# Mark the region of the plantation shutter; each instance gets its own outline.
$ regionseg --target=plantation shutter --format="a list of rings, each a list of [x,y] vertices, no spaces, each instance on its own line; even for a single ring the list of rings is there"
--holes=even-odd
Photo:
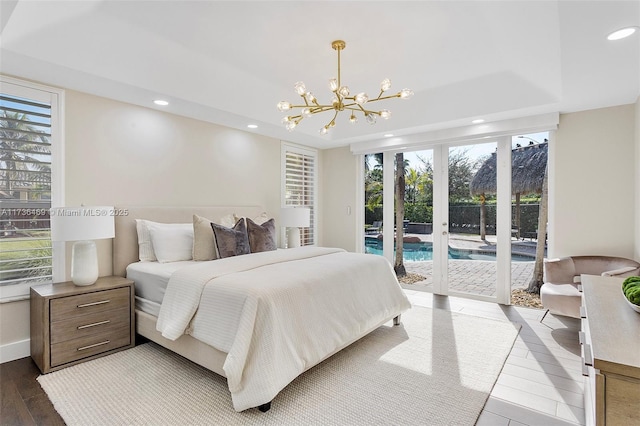
[[[0,94],[0,283],[2,300],[29,295],[29,286],[53,282],[53,252],[51,240],[49,213],[52,203],[52,138],[52,122],[58,122],[52,119],[52,101],[57,102],[56,94],[8,82],[3,79]]]
[[[306,207],[310,209],[310,227],[300,229],[301,235],[301,245],[316,245],[317,219],[316,192],[316,172],[317,152],[286,144],[283,144],[283,159],[284,167],[283,190],[283,207],[300,206]]]

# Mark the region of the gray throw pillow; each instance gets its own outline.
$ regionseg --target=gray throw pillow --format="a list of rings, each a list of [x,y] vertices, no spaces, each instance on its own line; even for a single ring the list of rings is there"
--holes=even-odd
[[[275,233],[276,233],[275,226],[275,220],[272,218],[260,225],[257,224],[249,218],[246,218],[247,231],[251,253],[276,250]]]
[[[210,223],[215,236],[216,245],[220,259],[237,255],[250,254],[250,247],[245,222],[243,218],[239,219],[232,229],[214,223]]]

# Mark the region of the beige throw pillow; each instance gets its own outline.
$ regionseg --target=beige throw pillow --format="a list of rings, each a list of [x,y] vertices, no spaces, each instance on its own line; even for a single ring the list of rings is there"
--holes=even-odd
[[[203,261],[214,260],[218,258],[216,248],[215,235],[211,226],[211,220],[194,214],[193,217],[194,239],[193,244],[193,260],[198,261]]]

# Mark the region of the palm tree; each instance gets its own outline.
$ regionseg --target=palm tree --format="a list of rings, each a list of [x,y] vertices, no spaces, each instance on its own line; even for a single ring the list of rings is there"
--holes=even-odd
[[[535,262],[533,276],[527,288],[527,292],[532,293],[539,294],[543,281],[544,250],[546,241],[548,209],[548,162],[545,167],[542,190],[542,195],[540,201],[538,221],[536,252]]]
[[[8,197],[15,198],[14,191],[14,183],[20,181],[30,182],[40,180],[46,183],[50,183],[50,165],[44,163],[36,157],[40,155],[51,155],[50,146],[48,135],[38,128],[37,123],[33,122],[27,114],[2,110],[0,114],[0,165],[2,180]]]
[[[403,261],[403,231],[404,209],[404,202],[406,187],[405,177],[407,164],[404,160],[404,156],[402,152],[396,153],[396,183],[395,187],[396,209],[396,252],[394,266],[394,271],[398,277],[406,276],[406,270]]]

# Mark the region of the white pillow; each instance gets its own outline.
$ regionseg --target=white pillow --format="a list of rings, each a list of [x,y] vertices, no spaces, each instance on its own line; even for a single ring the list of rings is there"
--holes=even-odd
[[[222,217],[220,219],[218,223],[219,224],[227,228],[233,228],[236,223],[240,218],[234,213],[233,214],[229,214]]]
[[[192,259],[193,241],[194,232],[192,223],[177,224],[148,223],[148,227],[154,252],[157,259],[160,263],[165,263]]]
[[[136,225],[138,237],[139,253],[139,257],[140,261],[157,261],[153,248],[149,231],[148,224],[156,223],[146,220],[140,219],[136,219]]]

